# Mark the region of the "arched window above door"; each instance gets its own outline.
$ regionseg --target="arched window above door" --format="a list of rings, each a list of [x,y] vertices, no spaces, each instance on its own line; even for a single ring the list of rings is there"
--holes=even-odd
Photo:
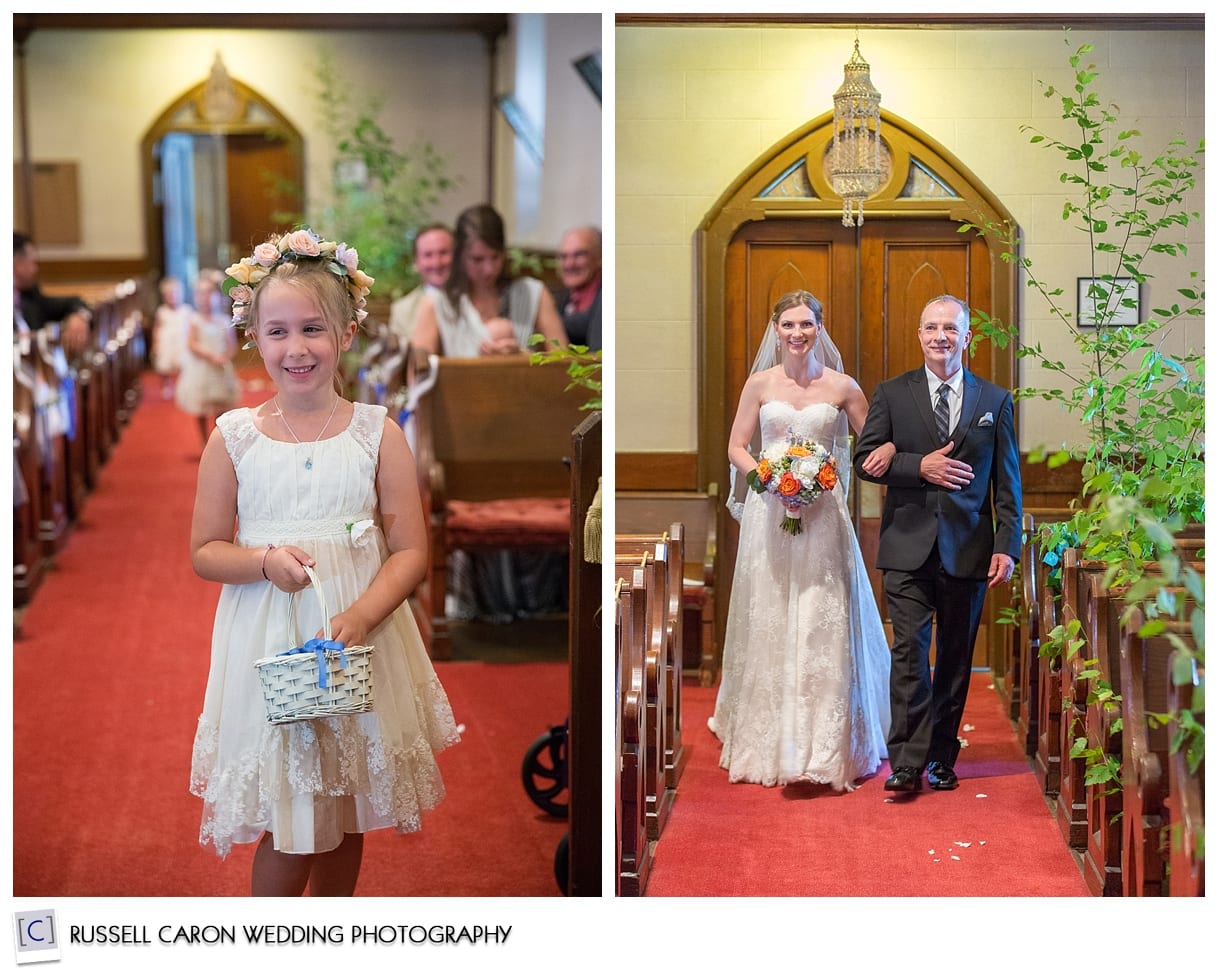
[[[293,124],[261,93],[230,76],[218,51],[207,77],[175,98],[150,126],[141,145],[148,258],[153,270],[190,279],[201,266],[223,268],[273,231],[291,229],[292,215],[304,212],[303,138]]]
[[[884,174],[880,190],[872,197],[873,201],[888,198],[895,200],[963,199],[948,179],[936,174],[936,164],[920,157],[906,145],[894,148],[887,137],[881,136],[880,164]],[[803,136],[808,147],[805,154],[787,166],[759,191],[756,197],[757,201],[775,199],[822,199],[837,205],[837,198],[830,188],[827,161],[832,145],[831,117],[829,122]]]

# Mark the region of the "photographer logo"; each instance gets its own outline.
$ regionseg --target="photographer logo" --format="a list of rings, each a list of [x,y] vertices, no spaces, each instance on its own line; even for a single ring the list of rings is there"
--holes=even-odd
[[[14,913],[14,937],[17,965],[59,960],[60,955],[55,910],[38,910]]]

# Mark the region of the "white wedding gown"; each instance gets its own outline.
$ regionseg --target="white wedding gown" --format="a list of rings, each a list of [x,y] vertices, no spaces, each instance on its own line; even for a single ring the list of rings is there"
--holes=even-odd
[[[722,676],[710,728],[723,743],[720,763],[732,781],[774,786],[802,780],[828,784],[839,790],[853,789],[856,781],[874,773],[887,751],[890,652],[840,485],[802,510],[802,533],[793,536],[780,529],[785,510],[776,497],[749,492],[745,503],[725,637]],[[793,431],[814,439],[832,450],[838,407],[824,402],[798,408],[784,401],[768,401],[759,409],[763,447]]]

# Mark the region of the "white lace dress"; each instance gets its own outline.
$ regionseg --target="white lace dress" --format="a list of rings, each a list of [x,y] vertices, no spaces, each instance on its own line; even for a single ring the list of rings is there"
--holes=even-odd
[[[268,724],[254,662],[309,640],[323,626],[318,599],[307,589],[297,595],[297,634],[288,635],[289,595],[265,581],[222,587],[214,626],[210,672],[192,755],[191,791],[205,800],[199,841],[226,856],[233,843],[251,843],[269,828],[278,850],[294,853],[324,852],[337,847],[345,833],[391,827],[402,833],[419,830],[421,813],[441,803],[445,792],[434,754],[459,740],[448,700],[432,666],[407,604],[369,634],[373,655],[374,711],[280,725]],[[375,473],[386,409],[357,402],[349,427],[336,437],[304,445],[271,440],[255,428],[249,408],[227,412],[217,420],[238,477],[239,546],[297,545],[314,557],[331,617],[346,608],[370,583],[389,554],[377,515]]]
[[[890,652],[845,501],[838,487],[802,510],[802,532],[795,536],[780,530],[785,510],[776,498],[750,492],[745,502],[725,636],[722,676],[710,728],[723,743],[720,762],[732,781],[775,786],[806,779],[845,790],[875,771],[887,752]],[[822,402],[799,409],[784,401],[769,401],[760,410],[763,447],[795,430],[831,448],[838,408]]]

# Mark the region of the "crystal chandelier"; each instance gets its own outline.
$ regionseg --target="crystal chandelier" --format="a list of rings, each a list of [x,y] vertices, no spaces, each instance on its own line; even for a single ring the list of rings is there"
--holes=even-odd
[[[856,35],[853,55],[844,67],[844,80],[834,96],[834,136],[826,167],[831,185],[843,200],[843,225],[854,226],[856,212],[858,225],[863,225],[863,202],[879,188],[883,177],[880,136],[880,94],[871,82],[868,63],[862,59]]]

